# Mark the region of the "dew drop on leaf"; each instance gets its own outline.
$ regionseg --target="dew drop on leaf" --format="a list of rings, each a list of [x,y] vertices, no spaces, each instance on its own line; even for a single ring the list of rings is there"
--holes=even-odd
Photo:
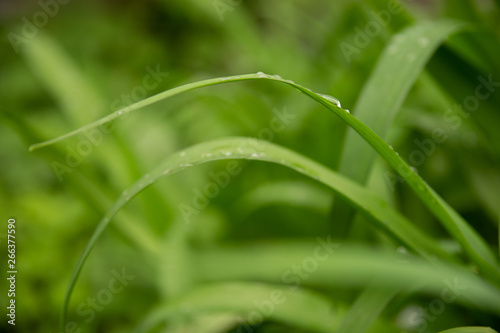
[[[341,107],[341,104],[339,100],[332,96],[324,94],[317,94],[327,100],[333,104],[339,107]]]

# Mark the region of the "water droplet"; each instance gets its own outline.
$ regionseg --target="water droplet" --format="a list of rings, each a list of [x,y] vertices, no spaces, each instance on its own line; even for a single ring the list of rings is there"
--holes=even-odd
[[[122,115],[123,113],[123,111],[121,110],[117,112],[117,115]]]
[[[410,165],[410,169],[415,173],[418,174],[418,171],[415,167],[411,166]]]
[[[227,81],[231,79],[230,77],[223,77],[222,76],[221,81]]]
[[[169,169],[167,169],[163,171],[163,175],[168,175],[166,174],[170,173],[171,170]]]
[[[327,100],[333,104],[339,107],[341,107],[341,104],[339,100],[332,96],[324,94],[317,94]]]
[[[263,72],[260,71],[256,73],[257,76],[261,78],[266,78],[269,76]]]
[[[184,157],[186,154],[185,150],[184,152],[183,150],[180,154],[181,157]]]
[[[398,253],[406,254],[407,252],[406,248],[402,246],[400,247],[398,247],[397,250]]]
[[[389,145],[390,149],[393,150],[394,150],[393,146],[391,145]]]
[[[251,157],[256,158],[260,157],[259,156],[257,153],[253,153],[252,155],[251,153]]]
[[[346,109],[344,109],[346,112],[350,114],[350,110]]]
[[[224,155],[227,156],[231,156],[232,154],[232,153],[228,151],[229,152],[225,152]]]
[[[273,79],[282,80],[282,77],[279,75],[273,75],[271,76]]]

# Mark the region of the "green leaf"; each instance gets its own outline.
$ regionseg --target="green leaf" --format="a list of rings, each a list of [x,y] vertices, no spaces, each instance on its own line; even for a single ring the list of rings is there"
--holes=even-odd
[[[327,299],[312,292],[302,289],[294,290],[288,287],[280,285],[269,285],[261,283],[230,282],[204,285],[194,289],[160,306],[150,314],[138,328],[137,332],[144,332],[166,320],[177,320],[183,317],[190,317],[198,313],[230,312],[240,315],[239,323],[243,325],[260,324],[255,318],[277,321],[289,325],[319,332],[331,332],[338,324],[338,315]]]

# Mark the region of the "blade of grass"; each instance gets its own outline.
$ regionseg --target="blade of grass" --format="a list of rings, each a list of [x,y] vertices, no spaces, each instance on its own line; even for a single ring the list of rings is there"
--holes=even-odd
[[[451,34],[459,31],[463,24],[451,21],[437,21],[433,22],[422,22],[410,27],[395,35],[384,50],[373,72],[362,90],[359,98],[353,109],[357,118],[381,137],[385,138],[410,89],[421,73],[428,60],[440,44]],[[353,129],[349,129],[346,135],[346,140],[340,168],[340,172],[361,183],[366,183],[371,167],[376,156],[375,152],[367,144]]]
[[[496,258],[487,244],[472,227],[430,187],[387,143],[362,122],[340,107],[340,102],[332,97],[319,94],[290,80],[285,80],[276,75],[269,75],[262,73],[256,73],[222,78],[210,79],[189,84],[171,89],[131,105],[124,109],[115,112],[90,124],[54,139],[30,146],[31,151],[57,142],[115,119],[125,114],[177,94],[198,88],[219,84],[238,81],[259,79],[270,80],[288,84],[329,109],[349,125],[371,145],[407,182],[415,193],[448,231],[453,238],[457,240],[471,260],[492,280],[500,284],[500,269]]]
[[[357,118],[381,137],[385,139],[394,120],[411,88],[423,70],[427,62],[439,45],[451,34],[459,31],[463,24],[451,21],[438,21],[434,22],[420,22],[393,36],[381,55],[373,72],[363,88],[354,108],[354,113]],[[351,128],[347,130],[339,171],[361,184],[365,184],[376,156],[376,152],[372,150],[368,143]],[[354,211],[340,201],[335,200],[332,211],[336,222],[332,226],[332,232],[342,238],[347,234],[354,216]]]
[[[116,111],[98,120],[56,138],[39,143],[31,145],[28,150],[32,151],[59,142],[68,138],[105,124],[129,113],[173,96],[195,89],[226,83],[248,80],[255,80],[262,79],[280,81],[292,84],[294,82],[285,80],[278,76],[273,76],[265,74],[247,74],[243,75],[239,75],[205,80],[187,84],[173,88],[140,101],[132,104],[126,107]]]
[[[192,290],[169,302],[161,305],[149,315],[135,332],[145,332],[161,322],[170,319],[174,319],[194,313],[228,312],[237,313],[243,318],[242,324],[259,324],[259,322],[247,323],[247,319],[253,311],[263,315],[263,320],[272,320],[284,323],[289,325],[319,332],[331,332],[338,324],[337,315],[329,301],[325,298],[307,290],[294,290],[278,285],[269,285],[261,283],[235,282],[226,282],[201,286]],[[258,305],[264,303],[265,311]],[[309,311],[304,311],[305,307]]]
[[[196,145],[182,152],[172,154],[156,168],[144,176],[126,190],[122,194],[100,221],[82,254],[73,273],[65,298],[63,311],[62,324],[65,322],[67,310],[73,288],[85,262],[97,240],[105,229],[114,215],[136,195],[165,175],[170,175],[197,164],[218,160],[231,159],[248,159],[264,161],[280,164],[319,181],[328,186],[334,191],[360,210],[367,218],[390,232],[421,255],[431,260],[436,256],[452,261],[451,257],[434,242],[402,216],[391,208],[374,193],[368,190],[327,168],[303,156],[282,147],[263,141],[247,138],[226,138]]]

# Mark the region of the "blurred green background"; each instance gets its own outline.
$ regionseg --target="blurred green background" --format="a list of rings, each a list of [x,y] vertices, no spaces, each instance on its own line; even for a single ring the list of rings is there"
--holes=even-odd
[[[453,36],[436,52],[406,99],[387,139],[407,161],[418,146],[414,142],[431,136],[434,128],[444,128],[449,138],[417,165],[418,172],[497,250],[500,176],[499,93],[493,92],[472,115],[450,122],[441,116],[474,92],[480,76],[500,80],[499,1],[402,1],[404,10],[383,23],[375,18],[391,4],[385,1],[232,1],[228,0],[144,1],[5,1],[0,1],[0,127],[0,209],[1,213],[0,244],[5,249],[7,219],[14,216],[17,222],[17,332],[56,332],[64,293],[73,269],[96,224],[120,193],[169,154],[196,143],[225,136],[260,136],[277,114],[291,114],[271,136],[259,137],[293,149],[335,170],[339,167],[346,128],[342,121],[291,88],[266,81],[253,81],[203,88],[155,104],[113,123],[111,130],[94,132],[30,153],[27,146],[66,133],[143,98],[186,83],[209,78],[262,71],[288,78],[317,92],[333,95],[356,115],[355,103],[390,37],[415,21],[451,18],[471,23],[467,31]],[[210,173],[226,170],[228,162],[207,163],[163,179],[133,200],[115,219],[91,255],[74,293],[68,317],[84,332],[130,332],[155,305],[200,283],[196,266],[189,263],[191,252],[179,254],[178,243],[187,242],[194,253],[229,243],[272,244],[277,242],[308,241],[331,234],[336,224],[332,192],[312,180],[277,165],[238,161],[241,172],[196,214],[183,214],[182,205],[194,206],[197,194],[211,180]],[[391,183],[386,165],[378,160],[372,187],[432,237],[447,239],[446,233],[404,183]],[[429,331],[470,324],[493,325],[499,320],[453,304],[436,322],[429,322]],[[380,231],[360,221],[344,235],[340,242],[371,245],[394,244]],[[384,312],[383,332],[399,332],[402,328],[397,319],[406,308],[430,302],[426,297],[401,297]],[[96,298],[123,269],[133,278],[108,303],[92,312],[88,298]],[[338,293],[338,307],[348,308],[357,292],[340,287],[316,289],[329,296]],[[272,322],[254,329],[258,332],[306,332]],[[362,40],[369,21],[380,23],[380,31]],[[7,307],[5,278],[1,280],[0,308]],[[222,331],[238,330],[230,320]],[[179,275],[171,272],[181,266],[188,270]],[[3,317],[0,330],[10,331]]]

